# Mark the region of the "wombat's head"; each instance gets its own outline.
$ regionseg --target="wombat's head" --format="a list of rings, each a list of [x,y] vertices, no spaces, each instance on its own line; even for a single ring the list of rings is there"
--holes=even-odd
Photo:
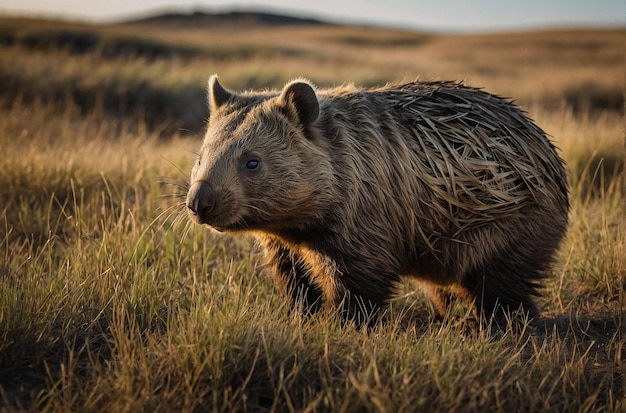
[[[191,174],[191,184],[186,200],[189,214],[196,223],[208,225],[220,231],[253,230],[277,231],[287,228],[301,227],[320,217],[327,203],[332,170],[320,138],[316,135],[314,125],[319,115],[319,103],[314,89],[307,81],[299,80],[288,83],[281,92],[236,94],[225,89],[214,74],[209,80],[208,95],[210,114],[206,136]]]

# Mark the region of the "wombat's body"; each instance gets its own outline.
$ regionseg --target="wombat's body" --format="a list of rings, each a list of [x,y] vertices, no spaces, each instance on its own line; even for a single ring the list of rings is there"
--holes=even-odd
[[[213,76],[209,83],[210,117],[206,137],[192,175],[187,201],[193,219],[221,231],[247,231],[253,233],[266,249],[268,265],[279,287],[306,310],[315,311],[322,305],[342,305],[349,319],[365,313],[375,311],[387,302],[401,276],[417,277],[440,316],[446,313],[453,295],[474,303],[479,315],[488,317],[498,311],[522,308],[533,317],[539,314],[532,298],[547,271],[567,227],[568,201],[564,164],[543,132],[510,101],[456,83],[424,82],[365,89],[350,87],[316,91],[305,81],[293,81],[280,92],[234,94],[223,88]]]

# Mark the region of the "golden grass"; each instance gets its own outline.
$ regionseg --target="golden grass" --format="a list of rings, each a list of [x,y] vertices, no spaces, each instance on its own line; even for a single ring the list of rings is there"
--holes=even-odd
[[[370,29],[338,28],[269,29],[239,33],[143,30],[142,35],[174,43],[234,48],[249,44],[279,45],[301,51],[269,60],[260,55],[227,59],[106,59],[96,56],[2,46],[1,72],[34,81],[37,88],[58,87],[70,96],[55,102],[27,98],[28,90],[19,90],[16,99],[3,98],[0,116],[0,340],[0,411],[222,411],[245,410],[294,411],[618,411],[625,408],[626,284],[622,113],[609,108],[580,113],[565,105],[565,91],[592,82],[610,91],[622,87],[622,35],[616,31],[536,33],[495,36],[439,36]],[[199,130],[194,138],[167,135],[142,121],[144,115],[134,107],[124,117],[102,105],[86,110],[71,99],[75,79],[99,87],[109,81],[123,88],[133,79],[149,80],[168,91],[187,81],[203,89],[206,76],[215,71],[232,87],[278,86],[289,77],[305,75],[322,84],[413,79],[417,74],[468,79],[471,84],[523,99],[533,119],[553,137],[569,167],[572,206],[570,229],[540,302],[545,317],[537,323],[506,331],[467,331],[454,320],[433,322],[423,296],[407,282],[390,308],[386,323],[369,332],[341,326],[334,317],[306,320],[289,312],[271,284],[260,272],[261,253],[247,240],[219,237],[199,227],[175,224],[182,212],[177,187],[161,183],[184,180],[200,141]],[[87,27],[108,36],[137,34],[136,27]]]

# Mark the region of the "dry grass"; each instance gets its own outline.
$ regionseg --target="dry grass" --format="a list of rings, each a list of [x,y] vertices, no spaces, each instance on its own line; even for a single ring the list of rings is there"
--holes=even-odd
[[[163,33],[156,29],[143,29],[142,35],[167,44],[241,51],[263,44],[267,52],[227,57],[106,58],[95,53],[77,54],[55,50],[32,50],[19,45],[1,46],[0,73],[14,83],[3,83],[0,119],[0,293],[0,411],[422,411],[619,411],[625,408],[626,278],[623,179],[623,120],[621,111],[594,99],[592,107],[576,107],[566,99],[569,90],[585,92],[591,83],[609,96],[623,88],[622,31],[536,33],[493,36],[436,36],[382,30],[336,27],[332,28],[286,28],[236,33],[183,31]],[[248,240],[218,237],[200,228],[175,225],[181,211],[176,186],[161,183],[184,180],[199,143],[199,128],[194,139],[162,132],[178,121],[174,112],[159,112],[160,128],[148,121],[146,112],[160,106],[127,100],[125,110],[115,110],[104,88],[115,84],[121,94],[132,96],[142,82],[170,94],[162,98],[193,104],[184,94],[202,92],[207,76],[214,71],[235,88],[277,86],[288,78],[305,75],[322,85],[347,81],[366,83],[417,77],[466,78],[470,84],[519,98],[537,121],[552,136],[569,166],[572,205],[571,227],[541,301],[545,317],[537,323],[506,331],[467,331],[455,321],[433,322],[425,299],[407,282],[390,308],[386,323],[371,332],[340,326],[335,318],[304,320],[289,312],[269,281],[260,275],[260,253]],[[136,27],[77,27],[107,37],[136,35]],[[99,92],[101,103],[91,106],[78,98],[80,89]],[[204,108],[196,115],[201,125]]]

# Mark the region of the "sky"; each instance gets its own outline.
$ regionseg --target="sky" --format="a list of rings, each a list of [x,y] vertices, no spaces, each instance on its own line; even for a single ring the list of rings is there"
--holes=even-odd
[[[200,11],[215,12],[238,10],[258,10],[319,19],[339,23],[352,23],[430,31],[463,32],[517,30],[552,27],[583,27],[624,26],[626,13],[623,0],[342,0],[255,0],[249,1],[205,0],[0,0],[0,15],[48,17],[91,22],[109,22],[173,11],[186,12]]]

